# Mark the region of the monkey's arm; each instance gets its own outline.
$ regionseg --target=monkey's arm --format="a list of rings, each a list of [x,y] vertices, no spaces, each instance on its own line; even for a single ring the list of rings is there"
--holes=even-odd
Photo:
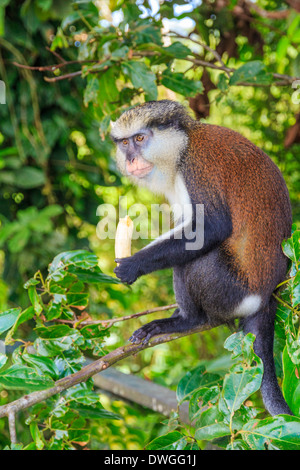
[[[191,224],[183,223],[174,230],[163,235],[135,254],[130,257],[116,260],[119,264],[115,269],[115,274],[125,283],[132,284],[139,276],[159,270],[173,267],[183,265],[191,261],[218,246],[231,235],[232,227],[229,211],[223,206],[214,207],[209,204],[204,204],[204,229],[203,226],[203,218],[199,223],[199,217],[194,216],[197,212],[194,204]],[[196,234],[194,238],[190,238],[192,233]],[[198,235],[203,229],[203,235]],[[180,239],[177,237],[181,235]]]

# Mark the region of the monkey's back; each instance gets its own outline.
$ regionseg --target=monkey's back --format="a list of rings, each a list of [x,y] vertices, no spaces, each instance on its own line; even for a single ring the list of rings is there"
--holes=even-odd
[[[256,292],[268,290],[272,292],[278,283],[283,280],[286,273],[287,263],[281,247],[282,240],[290,236],[292,220],[290,202],[287,188],[284,180],[278,168],[264,152],[238,133],[223,127],[205,124],[196,124],[189,134],[190,147],[184,158],[186,168],[184,174],[187,186],[192,202],[204,204],[205,215],[209,212],[210,207],[220,207],[220,211],[229,210],[232,223],[232,232],[229,238],[222,244],[221,249],[232,268],[247,285],[249,289]]]

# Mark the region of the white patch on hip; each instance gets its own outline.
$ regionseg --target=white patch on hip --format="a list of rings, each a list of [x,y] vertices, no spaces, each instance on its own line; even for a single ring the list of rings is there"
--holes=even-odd
[[[235,308],[234,313],[236,316],[241,317],[246,317],[255,313],[259,310],[261,303],[261,299],[260,295],[257,295],[253,294],[255,295],[250,295],[244,298],[240,304]]]

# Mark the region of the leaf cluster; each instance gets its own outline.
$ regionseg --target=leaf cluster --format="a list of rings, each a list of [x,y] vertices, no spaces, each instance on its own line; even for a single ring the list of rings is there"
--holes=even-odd
[[[23,310],[19,308],[12,308],[0,313],[0,334],[6,333],[5,345],[15,345],[11,356],[0,354],[0,389],[5,390],[17,390],[27,393],[46,389],[53,386],[55,382],[81,369],[85,362],[87,353],[100,358],[105,353],[104,344],[109,334],[108,329],[96,324],[81,326],[81,321],[90,317],[84,310],[88,307],[89,297],[88,285],[92,283],[100,285],[119,282],[114,278],[103,274],[98,265],[98,259],[93,253],[82,250],[61,253],[50,263],[47,276],[45,280],[39,270],[25,285],[31,305]],[[85,445],[90,441],[89,419],[119,419],[116,414],[106,411],[100,403],[99,394],[94,391],[92,381],[88,380],[73,387],[66,391],[32,407],[26,422],[30,429],[33,441],[25,449],[67,449]],[[32,326],[32,339],[27,341],[21,340],[17,336],[23,324],[29,322]]]

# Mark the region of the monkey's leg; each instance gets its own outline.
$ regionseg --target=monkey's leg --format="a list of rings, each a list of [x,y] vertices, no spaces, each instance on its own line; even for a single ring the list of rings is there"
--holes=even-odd
[[[246,334],[250,332],[256,335],[254,346],[255,353],[262,359],[264,367],[264,371],[261,388],[262,397],[266,408],[271,415],[284,414],[292,414],[284,399],[277,380],[273,355],[274,326],[274,322],[276,310],[276,304],[275,299],[271,299],[269,304],[266,308],[247,318],[243,322],[243,329]]]
[[[130,339],[131,343],[146,343],[154,336],[161,334],[177,333],[187,331],[194,327],[199,326],[205,323],[205,317],[198,316],[198,318],[191,316],[187,317],[182,315],[179,308],[177,308],[171,317],[163,319],[155,320],[143,326],[134,332]]]

